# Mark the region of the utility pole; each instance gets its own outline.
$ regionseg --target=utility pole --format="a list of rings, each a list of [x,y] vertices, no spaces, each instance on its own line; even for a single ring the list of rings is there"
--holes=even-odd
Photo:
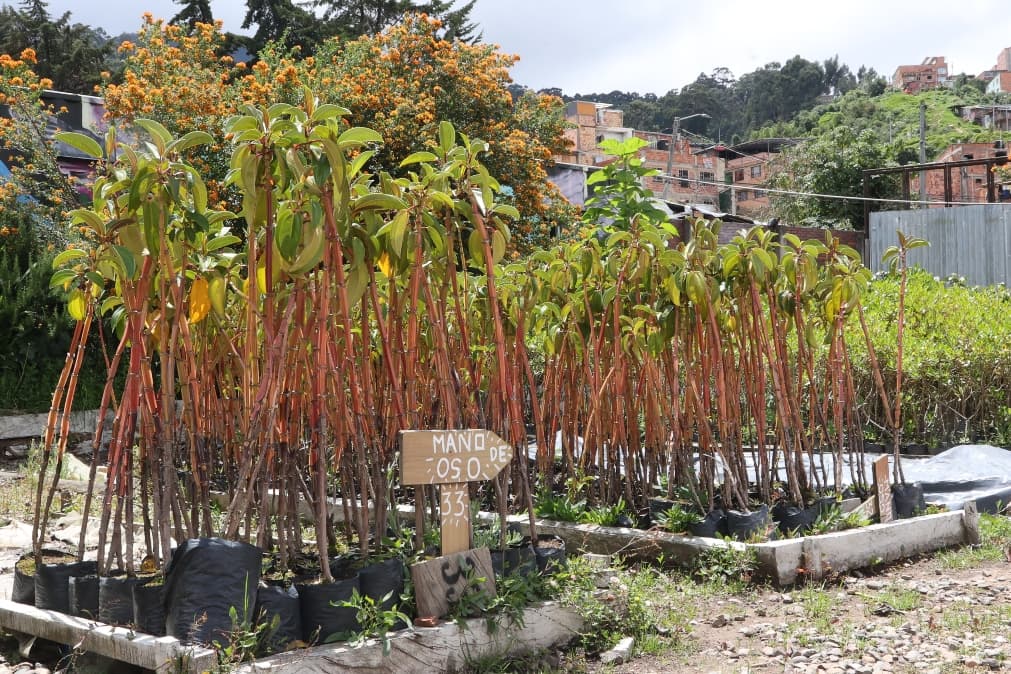
[[[668,156],[665,176],[664,199],[668,199],[669,191],[673,183],[673,169],[674,155],[679,135],[680,125],[681,121],[698,117],[710,119],[710,115],[703,113],[694,113],[684,117],[674,117],[672,122],[671,137],[671,141],[668,148]]]
[[[920,117],[919,122],[920,143],[919,148],[919,160],[921,165],[926,163],[926,104],[922,101],[919,108]],[[922,203],[921,207],[926,209],[927,199],[927,187],[926,172],[922,169],[919,174],[919,187]]]

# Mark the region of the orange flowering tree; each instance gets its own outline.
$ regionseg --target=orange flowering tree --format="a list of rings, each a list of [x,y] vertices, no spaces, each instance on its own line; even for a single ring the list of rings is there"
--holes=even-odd
[[[36,62],[35,50],[26,47],[17,58],[0,53],[0,157],[12,174],[5,179],[0,178],[0,212],[32,210],[51,221],[57,221],[68,204],[75,205],[78,198],[72,181],[59,171],[51,142],[44,133],[50,117],[60,113],[42,100],[42,90],[52,87],[52,81],[37,76],[33,68]]]
[[[334,103],[351,111],[350,123],[375,129],[385,141],[373,160],[373,168],[399,173],[396,160],[428,149],[441,121],[450,121],[461,132],[488,142],[487,164],[490,172],[512,189],[515,203],[525,218],[515,227],[514,248],[524,252],[547,242],[548,233],[568,216],[549,205],[558,201],[546,179],[545,163],[564,146],[562,101],[554,97],[530,94],[515,102],[508,90],[510,68],[518,57],[500,53],[494,45],[446,41],[439,37],[439,22],[424,15],[409,15],[403,22],[382,33],[347,42],[335,39],[323,44],[312,57],[304,57],[277,44],[268,44],[251,67],[221,55],[225,40],[220,25],[196,24],[193,29],[168,24],[147,15],[136,44],[124,43],[120,48],[127,58],[123,84],[106,83],[102,91],[110,117],[129,121],[138,115],[158,120],[175,134],[197,129],[211,133],[218,143],[201,149],[193,162],[207,177],[212,203],[225,196],[219,192],[227,166],[214,164],[223,140],[223,121],[243,104],[268,105],[281,101],[298,105],[306,87],[319,92],[323,103]]]

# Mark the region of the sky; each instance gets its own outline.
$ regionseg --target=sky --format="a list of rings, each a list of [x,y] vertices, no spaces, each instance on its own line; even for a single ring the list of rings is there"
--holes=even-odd
[[[738,77],[772,62],[784,62],[795,55],[818,62],[836,56],[854,72],[863,64],[890,78],[897,66],[919,63],[928,56],[946,56],[950,72],[976,74],[993,66],[1000,50],[1011,45],[1011,13],[1006,2],[995,0],[962,0],[956,3],[933,0],[851,0],[831,4],[806,0],[719,0],[715,2],[667,0],[477,0],[471,17],[479,24],[485,42],[497,44],[505,52],[521,56],[511,73],[515,82],[536,89],[558,87],[568,95],[621,91],[660,95],[694,81],[699,75],[724,66]],[[71,10],[73,20],[104,29],[111,35],[138,30],[144,10],[168,19],[180,9],[170,0],[48,0],[53,16]],[[228,31],[239,32],[246,6],[242,0],[212,0],[212,11]]]

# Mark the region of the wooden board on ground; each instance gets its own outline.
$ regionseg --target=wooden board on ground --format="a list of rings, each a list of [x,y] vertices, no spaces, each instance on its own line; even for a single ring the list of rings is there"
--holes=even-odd
[[[443,617],[448,614],[452,605],[457,603],[466,592],[484,592],[490,597],[494,597],[496,592],[493,568],[489,548],[479,548],[440,557],[412,565],[411,572],[416,596],[417,612],[419,617]]]
[[[873,466],[875,493],[877,497],[879,520],[882,524],[895,520],[894,514],[892,494],[889,479],[889,463],[887,454],[875,460]]]

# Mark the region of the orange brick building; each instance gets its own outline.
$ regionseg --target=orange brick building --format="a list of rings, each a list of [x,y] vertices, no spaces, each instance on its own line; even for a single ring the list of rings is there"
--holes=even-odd
[[[933,57],[927,57],[920,65],[899,65],[892,77],[892,86],[907,93],[915,93],[945,85],[949,80],[949,70],[945,59],[942,55]]]
[[[987,202],[987,166],[974,166],[956,167],[951,169],[951,201],[982,203]],[[936,158],[934,162],[952,162],[975,159],[983,159],[1000,156],[998,153],[1007,151],[1002,147],[995,147],[995,143],[965,143],[950,146]],[[926,185],[928,201],[945,201],[944,172],[939,170],[929,170],[927,174]]]
[[[567,105],[566,119],[572,126],[564,132],[571,145],[569,154],[555,156],[557,162],[587,166],[597,166],[607,162],[608,158],[598,147],[605,138],[624,142],[634,136],[648,142],[640,153],[645,165],[659,171],[661,175],[647,178],[644,185],[658,197],[671,202],[704,204],[717,207],[725,168],[724,160],[708,146],[694,143],[685,135],[680,133],[674,138],[670,133],[637,131],[624,125],[623,112],[606,104],[575,100]]]

